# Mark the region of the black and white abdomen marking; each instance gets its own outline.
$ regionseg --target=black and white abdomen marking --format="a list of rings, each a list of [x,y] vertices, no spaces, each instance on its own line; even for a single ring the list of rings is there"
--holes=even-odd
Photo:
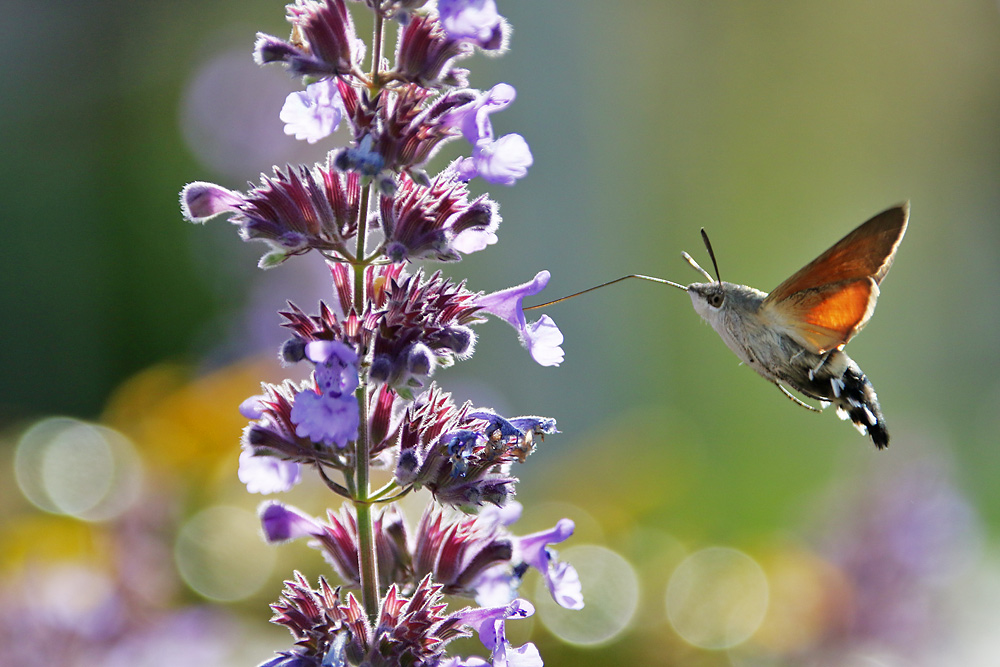
[[[842,419],[850,418],[859,431],[870,436],[878,449],[888,447],[889,437],[885,421],[874,388],[856,362],[841,351],[835,350],[821,357],[803,350],[796,362],[788,367],[788,376],[781,379],[804,395],[833,404]]]

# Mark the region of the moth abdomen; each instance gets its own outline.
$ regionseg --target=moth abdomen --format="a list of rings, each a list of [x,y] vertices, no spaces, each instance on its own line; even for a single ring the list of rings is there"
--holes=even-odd
[[[870,436],[878,449],[888,447],[889,437],[886,425],[875,390],[860,367],[843,352],[836,351],[826,358],[815,357],[822,360],[818,367],[805,368],[798,366],[795,378],[785,378],[788,383],[805,395],[815,399],[828,402],[835,406],[838,415],[843,419],[850,419],[861,432]]]
[[[860,368],[854,363],[845,373],[842,379],[843,385],[840,398],[833,403],[837,406],[837,413],[844,418],[849,418],[861,430],[869,435],[878,449],[885,449],[889,443],[889,436],[884,418],[874,388]]]

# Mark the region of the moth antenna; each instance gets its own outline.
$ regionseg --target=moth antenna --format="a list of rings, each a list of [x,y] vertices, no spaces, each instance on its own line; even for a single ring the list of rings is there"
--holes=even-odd
[[[694,260],[692,256],[685,252],[682,252],[682,256],[691,266],[708,280],[708,282],[713,282],[715,279],[703,268]]]
[[[705,245],[711,258],[716,275],[716,279],[721,285],[721,278],[719,272],[715,255],[708,236],[704,228],[701,228],[701,234]]]
[[[525,311],[537,309],[549,306],[584,294],[629,279],[640,279],[655,282],[672,286],[686,291],[687,287],[676,282],[654,277],[636,274],[631,274],[601,284],[567,296],[537,305],[523,308]]]

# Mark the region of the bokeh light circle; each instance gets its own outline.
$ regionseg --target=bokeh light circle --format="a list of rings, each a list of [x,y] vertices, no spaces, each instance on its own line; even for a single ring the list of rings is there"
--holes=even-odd
[[[120,514],[130,507],[142,490],[142,466],[134,447],[128,439],[113,429],[68,418],[52,417],[38,422],[24,432],[18,441],[14,464],[16,481],[25,497],[42,510],[53,513],[64,514],[91,521],[107,520]]]
[[[666,602],[667,616],[674,629],[684,640],[697,647],[708,649],[730,649],[746,641],[761,625],[768,607],[769,589],[767,579],[761,566],[748,555],[735,549],[723,547],[710,547],[693,553],[680,563],[672,575],[667,587]]]
[[[180,574],[189,587],[206,598],[219,601],[235,601],[251,596],[266,582],[272,571],[276,560],[275,549],[264,542],[258,533],[259,523],[257,516],[248,510],[229,506],[215,506],[204,509],[186,521],[179,531],[174,548],[174,557]]]
[[[639,598],[639,579],[634,567],[622,556],[607,548],[595,545],[579,545],[558,552],[560,561],[570,562],[576,569],[582,582],[585,607],[579,610],[568,610],[557,605],[550,595],[543,578],[539,579],[533,599],[540,620],[549,631],[567,643],[592,646],[608,643],[629,627],[638,606]]]

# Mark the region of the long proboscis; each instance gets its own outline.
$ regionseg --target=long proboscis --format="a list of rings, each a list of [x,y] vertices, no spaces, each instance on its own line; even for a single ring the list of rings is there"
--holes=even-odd
[[[636,274],[631,274],[601,284],[567,296],[537,305],[523,308],[526,311],[546,307],[614,284],[629,279],[640,279],[655,282],[672,286],[686,291],[687,287],[678,283],[664,279],[648,276]]]

